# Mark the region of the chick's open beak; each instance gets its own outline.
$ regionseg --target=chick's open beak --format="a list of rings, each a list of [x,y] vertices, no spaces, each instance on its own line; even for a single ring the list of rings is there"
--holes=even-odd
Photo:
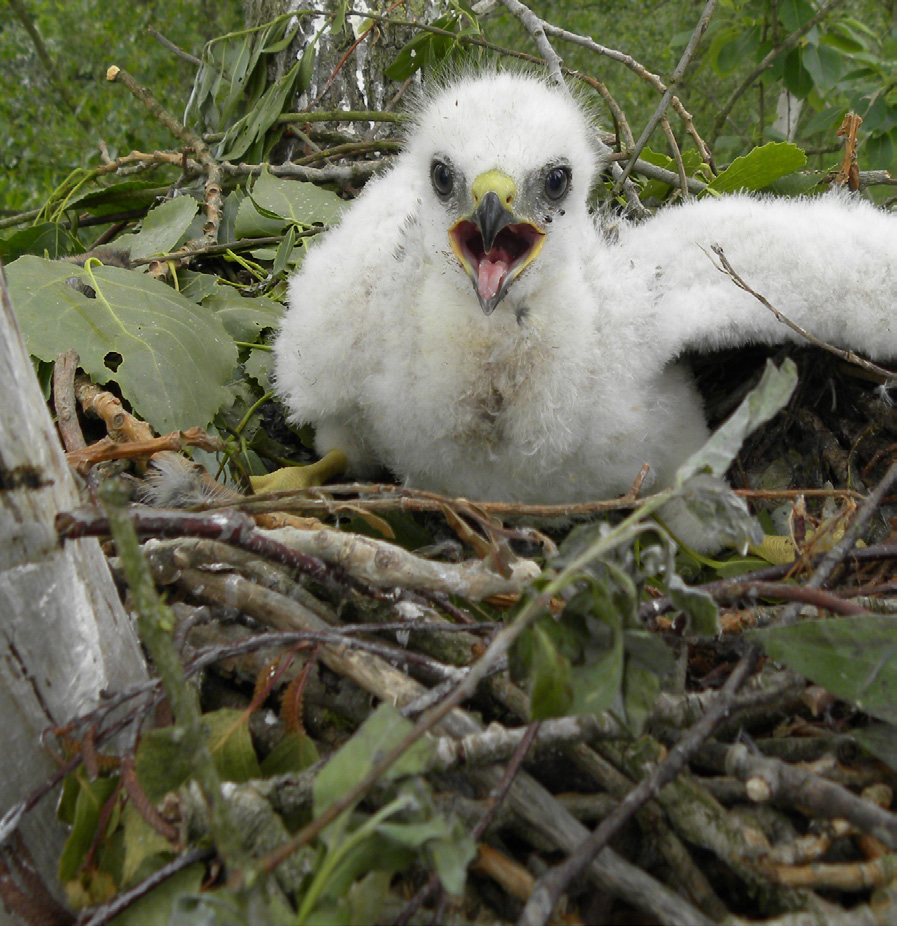
[[[544,231],[532,223],[517,217],[510,207],[516,197],[516,189],[512,178],[497,171],[489,171],[477,177],[471,188],[476,206],[471,215],[456,222],[449,231],[450,242],[454,252],[473,283],[480,305],[485,315],[490,315],[508,292],[511,285],[538,254],[544,239]]]

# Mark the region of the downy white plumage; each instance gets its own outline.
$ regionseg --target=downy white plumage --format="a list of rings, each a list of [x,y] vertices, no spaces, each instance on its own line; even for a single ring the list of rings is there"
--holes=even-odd
[[[600,167],[595,127],[583,108],[563,91],[532,75],[492,73],[459,80],[434,92],[422,105],[404,151],[390,170],[370,183],[334,231],[312,248],[289,288],[289,304],[275,348],[277,388],[293,422],[316,425],[318,451],[344,450],[354,473],[363,477],[382,464],[412,485],[479,499],[560,503],[614,496],[629,489],[643,462],[652,464],[647,488],[667,484],[678,466],[708,436],[701,401],[678,357],[683,351],[792,340],[796,335],[713,265],[709,248],[719,243],[736,271],[784,313],[820,338],[881,358],[897,355],[897,319],[893,303],[897,270],[897,220],[863,202],[836,195],[793,201],[734,196],[671,207],[642,224],[622,224],[612,239],[589,212],[588,195]]]

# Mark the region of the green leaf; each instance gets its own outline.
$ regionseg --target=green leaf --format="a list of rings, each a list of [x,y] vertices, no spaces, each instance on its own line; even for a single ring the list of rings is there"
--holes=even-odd
[[[531,630],[531,647],[529,671],[530,717],[535,720],[567,715],[573,702],[573,691],[569,661],[559,652],[545,627],[537,624]]]
[[[63,885],[76,877],[79,867],[92,844],[97,830],[101,810],[115,791],[118,778],[99,778],[93,782],[80,775],[74,775],[73,779],[77,784],[78,788],[71,829],[59,860],[58,869],[58,878]]]
[[[175,850],[173,845],[140,816],[133,803],[129,801],[124,807],[122,815],[124,858],[122,866],[122,887],[127,887],[146,877],[163,864],[171,859]]]
[[[143,738],[136,754],[136,767],[139,780],[149,799],[155,803],[187,781],[192,771],[190,752],[185,743],[183,729],[176,727],[166,727],[151,731]],[[248,728],[248,718],[243,710],[222,709],[202,715],[209,732],[208,745],[219,773],[226,781],[243,782],[261,775]]]
[[[688,618],[689,629],[694,633],[702,635],[716,636],[719,632],[718,607],[710,594],[700,589],[688,587],[678,575],[672,575],[667,583],[667,591],[674,606],[685,614]]]
[[[708,191],[719,193],[731,193],[739,190],[754,191],[762,189],[780,177],[797,170],[806,164],[806,156],[802,150],[793,144],[785,142],[771,142],[754,149],[746,155],[737,158],[708,185]]]
[[[885,723],[873,724],[873,725],[852,730],[852,735],[859,745],[880,760],[886,763],[892,769],[897,771],[897,726]]]
[[[778,6],[778,16],[788,32],[794,32],[815,16],[814,7],[805,0],[783,0]]]
[[[787,53],[784,60],[784,70],[783,77],[785,85],[789,92],[799,99],[805,99],[813,88],[813,80],[812,76],[803,63],[803,49],[797,48]]]
[[[114,378],[130,405],[160,433],[206,424],[229,397],[226,387],[236,362],[236,349],[219,319],[159,281],[139,273],[114,267],[99,267],[90,272],[72,266],[24,256],[7,268],[13,302],[31,354],[45,361],[55,360],[57,355],[73,347],[80,355],[82,368],[100,385]],[[93,300],[64,282],[74,276],[97,291]]]
[[[145,895],[139,898],[124,911],[110,921],[110,926],[169,926],[173,923],[177,923],[181,926],[187,926],[187,921],[179,916],[175,916],[175,908],[181,898],[199,892],[205,875],[205,865],[197,863],[175,873]],[[208,920],[203,921],[208,924]]]
[[[786,405],[797,383],[797,369],[791,358],[786,358],[779,369],[769,360],[759,383],[742,402],[736,410],[711,436],[707,442],[681,465],[676,475],[676,484],[680,486],[697,473],[709,473],[718,477],[723,477],[747,436],[758,427],[768,421]]]
[[[284,310],[282,305],[267,297],[242,297],[230,287],[220,287],[216,293],[204,301],[203,305],[212,310],[220,320],[230,336],[237,341],[254,341],[263,330],[277,327]]]
[[[309,737],[298,733],[287,733],[261,764],[261,773],[263,777],[270,777],[291,772],[298,772],[308,768],[319,760],[319,756],[315,744]]]
[[[160,185],[156,180],[128,180],[102,187],[78,194],[66,201],[66,209],[76,209],[80,212],[86,211],[95,216],[147,208],[151,207],[159,197],[168,194],[169,187]]]
[[[391,822],[383,823],[377,827],[378,836],[410,849],[424,849],[434,862],[443,885],[450,894],[459,895],[464,888],[467,867],[476,855],[476,845],[456,818],[448,818],[440,816],[432,816],[417,823]]]
[[[317,816],[367,775],[379,757],[399,744],[412,728],[412,723],[404,718],[394,706],[383,702],[357,731],[354,736],[331,757],[317,777],[314,784],[313,813]],[[424,738],[416,742],[386,773],[385,778],[394,779],[422,773],[426,768],[433,749],[432,744]]]
[[[179,196],[163,203],[151,210],[144,219],[141,231],[135,235],[122,236],[115,244],[130,250],[131,259],[136,260],[169,253],[175,249],[185,238],[199,207],[198,202],[189,196]]]
[[[28,254],[54,259],[79,253],[83,250],[81,243],[60,224],[53,222],[47,222],[27,228],[13,234],[8,238],[0,241],[0,260],[7,265],[23,255]]]
[[[258,102],[245,115],[229,128],[224,137],[215,150],[215,156],[221,160],[235,160],[245,155],[252,144],[261,139],[284,111],[288,98],[293,91],[299,69],[298,61],[286,74],[268,88]]]
[[[331,224],[337,221],[347,204],[334,193],[323,189],[312,183],[276,178],[264,168],[253,186],[251,200],[248,196],[240,204],[235,225],[235,233],[239,238],[259,235],[278,234],[288,222],[302,227],[317,224]],[[281,218],[261,222],[259,209]]]
[[[843,56],[834,49],[824,44],[805,46],[802,51],[802,63],[811,77],[816,90],[821,94],[826,94],[834,90],[844,74],[847,65]]]
[[[771,657],[812,680],[840,699],[847,701],[874,717],[892,724],[897,722],[897,622],[891,617],[871,615],[806,621],[792,626],[749,631],[749,636],[764,647]]]

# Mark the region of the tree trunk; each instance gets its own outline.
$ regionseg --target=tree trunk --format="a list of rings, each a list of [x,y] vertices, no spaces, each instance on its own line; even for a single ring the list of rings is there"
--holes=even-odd
[[[121,603],[96,539],[60,544],[53,529],[56,512],[80,505],[77,489],[64,457],[13,314],[5,277],[0,267],[0,378],[5,396],[0,404],[0,701],[0,745],[4,758],[0,786],[0,813],[4,813],[57,770],[41,743],[41,734],[49,727],[61,726],[95,706],[103,689],[120,689],[146,677],[146,669],[133,626]],[[55,819],[54,799],[47,797],[25,815],[19,828],[45,882],[54,887],[57,862],[65,832]]]

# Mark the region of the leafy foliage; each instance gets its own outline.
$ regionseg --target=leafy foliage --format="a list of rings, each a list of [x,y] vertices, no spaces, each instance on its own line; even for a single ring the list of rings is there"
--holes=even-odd
[[[221,162],[254,161],[252,180],[237,170],[225,174],[216,247],[202,247],[210,191],[203,176],[186,171],[180,155],[156,165],[140,161],[141,179],[104,180],[89,149],[82,121],[118,132],[110,155],[169,143],[131,103],[101,106],[95,83],[86,84],[77,112],[47,122],[49,164],[39,163],[28,94],[7,93],[1,106],[19,139],[19,150],[0,146],[0,157],[21,175],[0,180],[9,207],[44,203],[34,225],[7,234],[0,244],[19,318],[34,356],[44,362],[73,347],[93,381],[113,384],[129,405],[160,432],[206,424],[229,437],[228,454],[236,472],[263,470],[262,456],[280,460],[297,446],[259,414],[270,387],[269,334],[277,322],[287,277],[322,227],[336,222],[354,185],[287,180],[268,164],[288,130],[283,117],[309,85],[317,54],[314,40],[284,66],[280,55],[296,36],[296,20],[284,15],[256,29],[233,31],[234,9],[223,10],[219,36],[204,47],[184,120],[209,136],[213,157]],[[721,5],[705,46],[680,89],[702,131],[711,126],[726,96],[732,109],[715,134],[714,166],[680,134],[682,169],[712,196],[737,190],[805,192],[817,184],[803,147],[829,148],[848,106],[865,116],[859,156],[865,167],[892,165],[895,124],[893,30],[869,27],[881,14],[870,6],[816,25],[738,93],[742,80],[777,45],[816,14],[809,2],[746,0]],[[648,520],[650,505],[615,527],[593,524],[570,532],[531,593],[537,595],[566,575],[552,606],[561,613],[538,617],[511,654],[512,668],[527,683],[532,717],[611,711],[636,735],[643,732],[659,693],[673,686],[680,664],[668,643],[648,631],[638,615],[651,596],[668,596],[682,628],[694,639],[715,639],[721,629],[717,604],[709,592],[686,584],[704,566],[720,577],[757,564],[734,556],[724,564],[678,555],[663,528]],[[304,872],[294,911],[260,879],[247,893],[271,919],[314,923],[378,921],[391,874],[423,859],[451,893],[461,892],[475,845],[456,820],[440,813],[425,774],[432,747],[423,739],[383,779],[388,795],[375,809],[355,802],[302,851]],[[66,781],[59,814],[73,827],[59,869],[74,905],[99,904],[173,858],[173,847],[122,794],[117,773],[92,781],[79,771]],[[768,653],[882,722],[859,737],[869,751],[894,764],[892,630],[883,618],[845,618],[755,632]],[[663,503],[686,506],[694,517],[739,547],[757,535],[743,503],[721,483],[747,435],[784,405],[794,389],[795,370],[790,362],[768,372],[738,411],[683,468]],[[581,12],[548,4],[541,14],[641,55],[657,72],[668,75],[689,34],[677,18],[693,19],[693,5],[680,0],[641,16],[605,3],[588,8],[589,24],[577,23]],[[433,22],[439,32],[420,30],[396,57],[386,75],[396,82],[453,63],[485,38],[525,46],[502,13],[481,19],[461,3]],[[235,783],[304,770],[318,759],[313,741],[296,730],[260,762],[243,712],[221,710],[205,715],[219,775]],[[319,814],[369,773],[377,756],[402,741],[411,724],[383,704],[315,776],[313,813]],[[198,893],[203,867],[192,866],[141,900],[126,922],[250,923],[245,899],[219,888]],[[165,728],[146,733],[136,754],[137,775],[149,801],[155,806],[189,787],[192,770],[179,751],[179,730]],[[111,19],[89,5],[90,22],[33,2],[38,25],[63,62],[63,38],[90,33],[110,55],[119,48]],[[657,103],[656,89],[625,71],[603,76],[636,126]],[[0,33],[0,53],[25,85],[44,88],[17,25]],[[167,71],[149,54],[140,75],[166,101],[184,99],[188,72],[180,65]],[[798,146],[774,128],[774,99],[785,91],[806,104]],[[83,253],[99,234],[103,242],[130,252],[133,269],[56,262]],[[165,8],[186,18],[178,41],[191,47],[214,21],[202,3],[189,16],[177,2]],[[639,196],[648,205],[679,195],[675,182],[635,177]],[[676,176],[681,165],[659,134],[641,156]],[[432,538],[412,517],[393,517],[396,535],[414,546]],[[592,74],[596,61],[571,45],[565,62]],[[325,29],[348,28],[339,9]],[[377,526],[385,520],[361,509],[359,518]]]

